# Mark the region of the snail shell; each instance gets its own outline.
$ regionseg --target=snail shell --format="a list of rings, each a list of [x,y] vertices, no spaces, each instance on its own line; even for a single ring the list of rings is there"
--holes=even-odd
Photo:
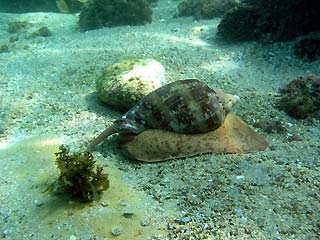
[[[208,87],[205,83],[195,79],[189,79],[187,80],[179,80],[163,86],[150,93],[144,97],[132,108],[124,115],[115,122],[95,139],[91,143],[88,148],[89,151],[106,138],[115,133],[138,134],[148,129],[160,129],[178,133],[192,134],[209,132],[216,129],[221,126],[226,116],[230,111],[231,107],[239,100],[238,96],[227,94],[219,90],[214,90]]]

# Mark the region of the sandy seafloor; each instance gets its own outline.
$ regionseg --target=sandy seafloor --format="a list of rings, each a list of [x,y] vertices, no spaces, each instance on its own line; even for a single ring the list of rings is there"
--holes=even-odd
[[[295,58],[291,50],[294,42],[272,44],[246,43],[229,44],[219,41],[215,36],[219,19],[195,22],[190,18],[172,18],[177,2],[160,1],[153,14],[153,23],[144,26],[108,28],[80,33],[77,28],[77,16],[51,13],[9,14],[0,14],[0,42],[9,44],[9,52],[0,54],[0,127],[1,131],[0,148],[0,238],[11,239],[220,239],[320,239],[320,180],[319,176],[320,148],[319,120],[296,120],[275,108],[279,87],[299,76],[320,75],[320,62],[306,63]],[[117,147],[115,137],[100,146],[94,154],[99,164],[104,165],[110,179],[110,189],[102,195],[101,199],[90,204],[82,204],[62,195],[52,195],[45,191],[59,174],[54,162],[54,153],[58,151],[58,147],[62,142],[76,151],[122,114],[101,104],[95,93],[95,80],[103,68],[130,57],[148,57],[158,59],[166,67],[166,77],[169,82],[187,78],[198,78],[215,87],[240,96],[242,100],[232,110],[252,126],[258,121],[280,120],[287,131],[280,133],[267,133],[255,127],[271,144],[266,151],[246,154],[208,155],[151,164],[140,163],[126,158]],[[10,35],[6,30],[8,21],[30,21],[34,24],[15,42],[9,43]],[[41,26],[47,26],[52,32],[52,36],[29,38],[28,33]],[[130,219],[123,216],[125,212],[134,213]],[[112,230],[121,234],[116,237],[111,235]],[[288,141],[292,135],[300,141]]]

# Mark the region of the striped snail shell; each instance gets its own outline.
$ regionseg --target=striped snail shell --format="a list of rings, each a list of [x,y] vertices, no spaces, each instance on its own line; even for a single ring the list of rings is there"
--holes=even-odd
[[[208,132],[216,129],[222,125],[226,116],[230,111],[231,107],[239,100],[238,96],[227,94],[219,90],[213,90],[203,82],[196,79],[188,79],[173,82],[163,86],[150,93],[144,97],[124,115],[118,119],[108,128],[104,131],[95,139],[89,145],[88,150],[92,151],[95,146],[114,133],[138,134],[147,129],[160,129],[178,133],[191,134]]]

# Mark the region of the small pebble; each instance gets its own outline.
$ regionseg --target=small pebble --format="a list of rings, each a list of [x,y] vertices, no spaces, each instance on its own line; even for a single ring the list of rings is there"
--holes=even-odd
[[[203,227],[203,230],[208,230],[209,228],[209,226],[206,222]]]
[[[39,207],[43,205],[43,202],[39,201],[40,200],[35,200],[34,203],[35,203],[37,207]]]
[[[144,226],[148,226],[150,223],[148,219],[141,219],[140,221],[140,225],[146,227]]]
[[[189,217],[184,217],[182,218],[174,221],[177,223],[181,224],[185,224],[190,222],[193,220]]]
[[[125,218],[132,218],[134,214],[133,212],[124,212],[123,215]]]
[[[104,207],[110,206],[109,205],[109,203],[107,202],[101,202],[100,205]]]
[[[238,180],[240,180],[244,179],[244,176],[243,175],[238,175],[240,176],[236,176],[237,181]]]
[[[123,214],[122,215],[127,218],[132,218],[134,214],[134,213],[130,207],[126,207],[125,209],[124,207]]]
[[[277,146],[276,145],[272,145],[268,148],[273,151],[277,149]]]
[[[77,240],[77,237],[75,235],[71,235],[69,239],[70,240]]]
[[[111,234],[114,236],[118,236],[121,235],[122,231],[119,227],[113,227],[111,230]]]
[[[299,141],[303,141],[303,138],[295,134],[291,134],[293,135],[289,135],[287,138],[287,141],[290,142]]]
[[[12,233],[11,230],[4,229],[3,231],[2,229],[1,236],[2,238],[6,238],[8,236]]]

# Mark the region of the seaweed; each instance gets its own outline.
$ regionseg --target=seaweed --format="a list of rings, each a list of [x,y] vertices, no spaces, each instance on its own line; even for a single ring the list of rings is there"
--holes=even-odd
[[[103,167],[97,165],[94,159],[92,154],[88,152],[77,152],[71,153],[68,147],[61,145],[59,148],[59,152],[55,153],[56,157],[56,162],[57,166],[60,171],[60,175],[57,183],[59,188],[61,188],[62,192],[70,194],[79,198],[86,202],[90,202],[97,198],[101,193],[109,188],[109,184],[108,175],[103,172]]]

